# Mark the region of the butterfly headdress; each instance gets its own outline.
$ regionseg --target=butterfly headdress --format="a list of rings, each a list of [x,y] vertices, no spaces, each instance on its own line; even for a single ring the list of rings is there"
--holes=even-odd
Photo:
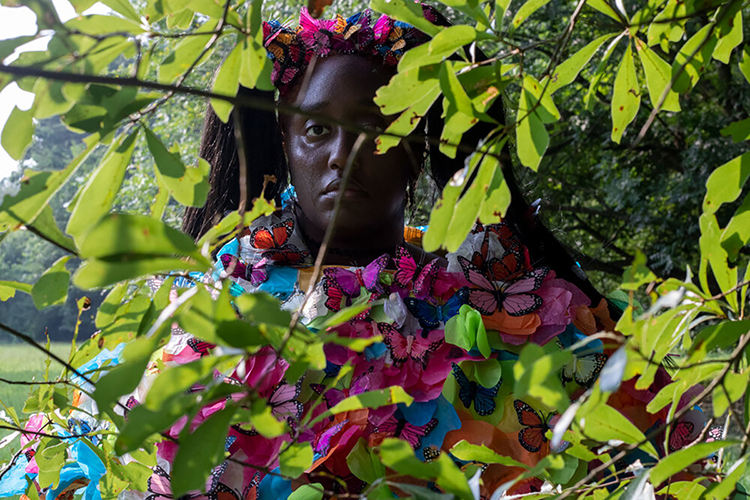
[[[296,29],[283,25],[277,21],[264,22],[264,45],[270,58],[273,62],[272,81],[282,94],[291,89],[299,77],[304,74],[306,67],[314,57],[324,57],[335,54],[358,54],[384,66],[395,66],[406,51],[430,40],[429,36],[409,24],[394,20],[385,15],[373,19],[372,12],[368,9],[346,18],[337,14],[332,20],[314,19],[304,6],[300,14],[299,25]],[[444,18],[432,7],[423,4],[424,17],[435,24],[443,25],[447,24]]]

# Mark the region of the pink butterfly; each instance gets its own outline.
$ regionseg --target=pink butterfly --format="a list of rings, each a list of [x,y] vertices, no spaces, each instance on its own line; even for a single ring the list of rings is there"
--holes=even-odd
[[[497,281],[491,281],[480,272],[478,268],[467,259],[462,256],[458,256],[458,260],[467,281],[479,289],[469,289],[467,302],[484,315],[491,315],[501,307],[511,316],[522,316],[535,311],[542,305],[542,297],[532,293],[540,287],[549,270],[544,267],[538,268],[524,274],[513,282]]]
[[[327,297],[325,305],[332,311],[339,311],[343,307],[351,306],[354,299],[360,295],[362,286],[369,292],[379,295],[385,292],[379,281],[380,275],[387,265],[389,257],[386,253],[363,268],[358,268],[354,271],[341,268],[327,268],[323,271],[325,276],[324,291]]]
[[[669,438],[669,449],[670,453],[677,451],[692,441],[690,438],[695,427],[693,423],[688,421],[680,421],[672,429]]]
[[[421,439],[428,434],[437,426],[438,422],[436,418],[431,419],[428,423],[422,426],[415,426],[404,419],[396,417],[396,415],[392,415],[381,424],[375,428],[375,432],[382,433],[390,437],[396,437],[406,441],[416,450],[421,447]]]
[[[350,388],[339,389],[334,387],[329,387],[323,384],[317,384],[311,383],[310,388],[315,392],[323,397],[329,409],[335,406],[348,397],[360,394],[368,390],[370,385],[369,375],[374,371],[374,367],[370,366],[367,370],[351,381]]]
[[[402,287],[413,291],[416,298],[423,299],[430,294],[433,285],[438,276],[439,266],[438,259],[436,258],[423,267],[419,266],[411,255],[403,245],[396,248],[396,258],[394,259],[397,270],[394,276],[395,282]]]
[[[258,286],[268,280],[268,274],[266,269],[267,259],[264,258],[250,268],[233,256],[229,254],[222,254],[220,258],[224,266],[224,270],[231,271],[230,277],[241,278],[250,281],[253,286]]]
[[[215,345],[196,339],[194,336],[187,340],[187,344],[196,354],[200,354],[201,356],[208,355],[210,349],[212,349]]]
[[[286,419],[290,424],[300,419],[303,410],[303,406],[297,399],[300,395],[302,383],[302,379],[299,379],[295,385],[291,385],[283,381],[277,385],[270,397],[268,403],[272,410],[272,414],[278,418]]]
[[[316,437],[314,449],[314,453],[319,456],[324,456],[328,454],[330,447],[332,438],[340,432],[348,421],[349,420],[345,420],[332,426]]]
[[[432,340],[415,335],[409,335],[405,336],[390,324],[384,323],[378,323],[377,326],[383,337],[384,342],[389,349],[395,365],[401,364],[411,359],[419,363],[425,368],[428,362],[428,355],[436,351],[443,344],[443,339]]]

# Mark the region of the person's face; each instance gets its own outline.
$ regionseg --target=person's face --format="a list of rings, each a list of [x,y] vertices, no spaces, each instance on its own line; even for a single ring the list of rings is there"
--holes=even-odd
[[[335,199],[339,191],[346,163],[358,136],[358,132],[346,130],[335,121],[357,125],[373,132],[384,129],[391,121],[382,115],[373,100],[376,90],[387,82],[390,74],[366,59],[351,55],[337,55],[317,60],[305,88],[294,93],[286,99],[304,111],[313,112],[330,117],[332,121],[307,118],[301,115],[285,116],[281,117],[285,151],[287,156],[293,185],[306,220],[306,230],[312,235],[322,235],[332,218]],[[407,184],[416,175],[415,160],[408,155],[405,147],[393,148],[385,155],[374,155],[375,145],[371,136],[362,144],[354,161],[350,178],[343,193],[342,206],[336,221],[335,239],[339,241],[391,225],[402,229]]]

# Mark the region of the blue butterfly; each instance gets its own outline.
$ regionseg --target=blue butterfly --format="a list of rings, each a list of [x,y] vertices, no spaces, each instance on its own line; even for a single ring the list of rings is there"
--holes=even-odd
[[[461,306],[466,303],[467,292],[465,289],[461,289],[452,296],[445,304],[439,305],[435,305],[423,300],[409,297],[403,300],[406,306],[413,316],[417,318],[423,329],[427,331],[435,329],[442,323],[444,323],[452,317],[457,315]],[[422,336],[426,336],[425,331]]]
[[[470,408],[473,401],[475,412],[481,416],[486,416],[490,415],[495,411],[496,405],[495,399],[502,382],[501,378],[496,385],[490,388],[485,387],[474,381],[470,381],[461,368],[456,363],[452,363],[452,372],[459,386],[459,398],[466,409]]]

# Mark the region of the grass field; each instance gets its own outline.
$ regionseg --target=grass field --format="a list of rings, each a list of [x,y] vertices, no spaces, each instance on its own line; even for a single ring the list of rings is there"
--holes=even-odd
[[[46,357],[44,353],[25,344],[0,344],[0,378],[15,381],[43,380],[46,368],[45,361]],[[0,381],[0,399],[5,407],[14,407],[18,415],[22,418],[22,408],[29,395],[30,386],[8,384]],[[51,345],[51,350],[60,357],[67,360],[69,352],[70,345],[65,343],[57,343]],[[0,451],[0,461],[7,460],[10,455],[10,449],[18,449],[18,440]],[[61,373],[61,366],[52,360],[50,367],[50,377],[54,378]],[[0,430],[0,437],[7,435],[8,431]],[[1,405],[0,412],[4,409]]]

